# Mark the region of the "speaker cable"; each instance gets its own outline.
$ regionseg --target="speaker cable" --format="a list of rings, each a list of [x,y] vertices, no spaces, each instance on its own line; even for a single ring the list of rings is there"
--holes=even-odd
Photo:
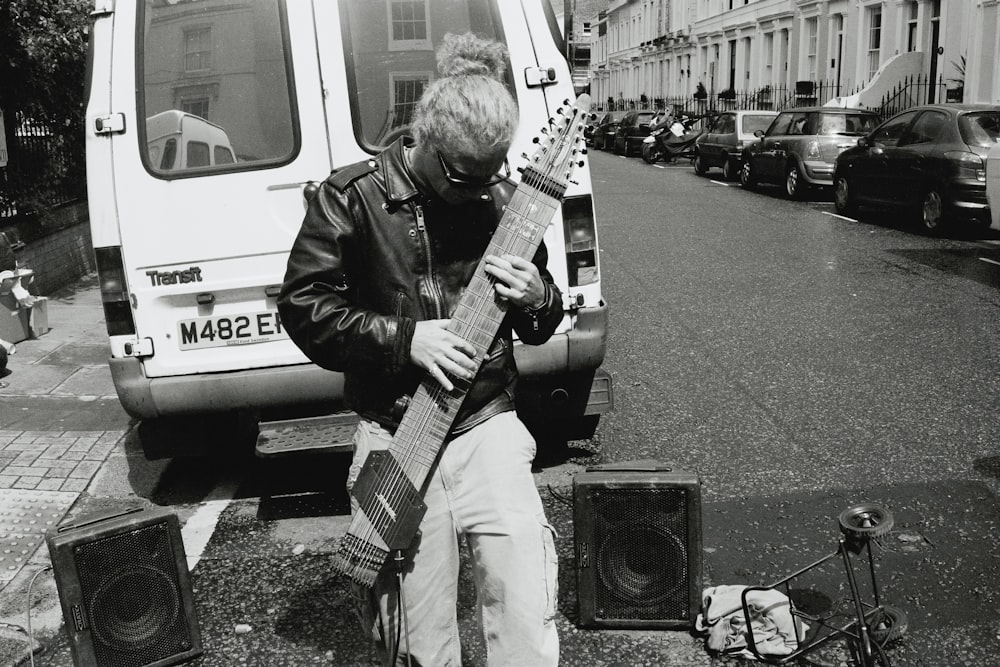
[[[31,619],[32,597],[32,588],[38,576],[45,572],[52,570],[51,565],[46,565],[32,576],[27,587],[26,602],[26,613],[28,642],[28,649],[30,664],[31,667],[35,667],[34,654],[34,649],[35,643],[33,635]]]

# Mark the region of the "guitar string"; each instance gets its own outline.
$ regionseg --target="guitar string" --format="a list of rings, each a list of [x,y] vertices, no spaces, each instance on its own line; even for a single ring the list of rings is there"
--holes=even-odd
[[[534,192],[525,193],[528,195],[519,199],[525,200],[527,210],[531,210],[532,205],[543,200],[537,194],[545,194],[540,186],[544,185],[546,181],[551,182],[552,174],[555,167],[553,160],[553,164],[546,168],[545,172],[539,172],[539,176],[533,179],[529,177],[526,182],[530,187],[532,184],[532,180],[538,181],[538,185],[533,188]],[[522,240],[524,236],[514,233],[510,228],[501,228],[502,234],[511,238],[506,239],[499,243],[501,250],[505,249],[509,250],[512,254],[526,254],[535,243],[531,241],[527,241],[523,244],[524,248],[520,252],[514,251],[518,241]],[[372,519],[377,520],[384,517],[375,516],[369,518],[368,525],[365,531],[365,544],[373,547],[370,551],[373,558],[380,555],[385,552],[380,548],[374,546],[369,539],[376,530],[375,523]],[[410,482],[408,474],[408,480],[404,480],[392,481],[389,489],[385,489],[393,499],[398,499],[396,494],[400,492],[403,485]],[[553,148],[559,148],[559,141],[565,141],[565,139],[572,127],[574,121],[571,117],[566,120],[566,128],[560,132],[560,137],[558,141],[553,141]],[[561,167],[565,170],[570,158],[577,152],[574,150],[564,150],[560,149],[556,156],[562,158],[562,163]],[[437,385],[428,392],[427,398],[436,402],[442,398],[442,394],[446,393],[440,385]],[[435,417],[435,413],[429,410],[423,412],[426,416],[423,422],[417,424],[422,427],[420,431],[426,433],[427,427],[427,421]],[[477,312],[482,309],[472,308],[472,313],[477,320],[481,317],[487,314],[483,312]],[[406,452],[403,452],[404,463],[413,457],[408,456]],[[489,281],[488,279],[487,284],[491,286],[496,280]],[[575,115],[579,115],[579,110],[574,109]],[[449,393],[446,399],[454,399]],[[431,458],[428,467],[433,463],[433,458]],[[407,470],[401,465],[400,467],[403,472]],[[547,199],[555,198],[550,195]],[[495,244],[491,240],[491,246]],[[440,422],[439,418],[434,420]],[[541,231],[544,233],[544,226]],[[420,445],[418,437],[418,447]],[[439,426],[445,426],[443,423]]]
[[[524,211],[518,211],[515,207],[514,214],[523,228],[524,219],[530,219],[529,212],[538,206],[546,208],[549,199],[555,199],[558,205],[558,198],[545,192],[546,187],[559,182],[554,176],[556,158],[561,160],[560,169],[568,175],[566,167],[570,166],[570,160],[576,153],[573,144],[567,147],[566,140],[572,132],[573,126],[583,112],[574,106],[573,117],[565,119],[565,126],[553,140],[547,150],[555,151],[551,164],[541,170],[535,169],[535,174],[529,174],[525,181],[529,188],[524,197],[512,197],[510,204],[516,206],[519,200],[524,200]],[[419,470],[415,471],[408,469],[411,463],[421,464],[414,460],[412,453],[401,452],[403,460],[399,462],[399,471],[405,474],[405,481],[397,473],[391,480],[379,479],[378,483],[385,487],[388,481],[388,488],[382,488],[384,499],[399,500],[401,492],[405,489],[407,484],[413,485],[410,472],[418,476]],[[512,229],[500,226],[501,239],[491,239],[490,245],[498,247],[501,252],[505,250],[510,254],[524,255],[535,246],[540,245],[541,239],[526,239]],[[388,507],[375,507],[372,517],[363,512],[367,521],[362,534],[352,533],[356,538],[363,540],[366,546],[370,547],[360,558],[370,557],[374,559],[387,552],[371,542],[371,537],[378,533],[376,523],[382,521],[389,512]],[[476,325],[484,319],[495,323],[489,314],[498,311],[505,312],[507,308],[499,308],[496,303],[490,304],[483,298],[478,300],[473,300],[473,305],[470,309],[473,322],[463,322],[473,328],[473,333],[482,333],[482,328]],[[455,398],[435,381],[435,386],[428,387],[426,379],[420,383],[426,392],[425,399],[437,403],[444,399],[446,403],[450,402],[459,404],[465,393]],[[422,420],[411,426],[417,426],[413,430],[419,433],[427,433],[427,423],[433,420],[441,427],[445,426],[434,410],[424,410]],[[415,440],[420,454],[428,463],[419,467],[428,471],[437,455],[437,451],[430,457],[431,452],[425,452],[418,434]],[[352,572],[357,573],[364,564],[358,561],[352,568]],[[491,288],[496,279],[486,279],[486,284]],[[493,306],[487,313],[484,309],[488,306]],[[519,241],[522,247],[518,250]],[[545,227],[541,229],[543,236]],[[478,269],[474,281],[479,274]]]
[[[526,254],[537,242],[524,239],[523,235],[518,234],[508,227],[501,228],[501,236],[507,237],[490,244],[499,247],[501,251],[507,250],[513,254]],[[379,547],[372,544],[370,539],[377,530],[375,524],[385,516],[379,516],[380,513],[376,512],[374,516],[368,517],[369,521],[363,537],[366,545],[370,547],[363,556],[370,556],[373,561],[386,552]],[[397,494],[402,490],[402,486],[406,483],[401,479],[397,480],[390,480],[390,488],[384,490],[395,500],[398,500]],[[428,392],[430,400],[438,401],[442,399],[442,395],[447,393],[439,385],[432,387],[433,391]],[[527,209],[530,209],[532,204],[534,204],[541,200],[535,193],[531,193],[529,196],[519,198],[525,200]],[[423,428],[418,429],[425,434],[427,431],[427,421],[433,419],[437,413],[430,411],[425,411],[426,418],[423,423],[418,425]],[[482,309],[475,308],[471,308],[474,320],[484,316],[494,322]],[[408,460],[412,461],[413,458],[412,454],[408,457],[404,451],[404,462]],[[423,448],[419,438],[417,443],[419,451],[423,454]],[[352,570],[356,573],[363,563],[360,563]],[[429,465],[433,463],[433,458],[429,457],[424,458],[430,461]],[[488,285],[496,281],[484,281],[480,280]],[[448,394],[444,398],[451,399],[455,398]],[[443,428],[447,424],[438,424]],[[383,484],[385,487],[385,480],[381,480]],[[520,250],[517,249],[518,245],[522,247]],[[495,312],[494,308],[489,312]],[[530,179],[527,183],[531,185]],[[439,418],[434,420],[440,422]],[[490,305],[485,303],[484,306]],[[473,322],[472,326],[476,326]],[[481,333],[481,329],[477,330]]]

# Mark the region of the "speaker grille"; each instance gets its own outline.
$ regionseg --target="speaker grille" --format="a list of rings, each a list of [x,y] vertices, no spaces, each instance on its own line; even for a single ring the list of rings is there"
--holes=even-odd
[[[73,551],[83,599],[88,601],[86,610],[94,645],[94,654],[100,667],[141,667],[189,650],[192,646],[184,611],[184,606],[168,524],[164,521],[76,546]]]
[[[594,564],[597,569],[597,580],[594,593],[596,618],[653,620],[662,619],[686,619],[690,618],[688,547],[687,541],[689,516],[686,491],[680,488],[652,489],[633,489],[596,489],[591,497],[594,523]]]

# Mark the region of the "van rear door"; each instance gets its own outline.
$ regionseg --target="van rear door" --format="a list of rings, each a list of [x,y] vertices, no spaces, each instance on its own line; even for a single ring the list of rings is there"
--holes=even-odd
[[[316,3],[319,50],[324,82],[335,81],[339,72],[346,72],[345,92],[350,105],[328,103],[329,135],[335,166],[357,159],[356,149],[369,156],[408,131],[413,110],[426,85],[436,78],[435,50],[446,33],[472,33],[507,43],[510,61],[506,82],[517,98],[521,122],[508,156],[512,168],[525,165],[522,153],[532,154],[536,147],[532,142],[567,99],[574,100],[572,81],[539,0],[453,0],[373,2],[366,0],[340,0],[336,7],[331,3]],[[566,240],[562,219],[557,216],[546,232],[545,242],[550,254],[549,269],[565,297],[568,313],[577,303],[577,295],[583,292],[596,303],[601,299],[596,270],[577,272],[583,279],[571,282],[565,254]],[[591,192],[589,171],[580,168],[573,176],[567,198]],[[567,315],[557,333],[572,329],[572,315]],[[587,218],[592,222],[591,199],[586,197]],[[341,34],[341,40],[321,36]]]
[[[308,3],[277,0],[205,0],[196,3],[149,0],[136,3],[117,3],[115,22],[135,22],[136,31],[116,29],[111,109],[126,110],[126,133],[112,137],[114,176],[123,259],[131,290],[137,337],[153,342],[143,363],[147,377],[234,370],[306,362],[304,356],[285,335],[274,302],[284,274],[288,251],[304,216],[304,184],[325,178],[331,167],[312,9]],[[176,125],[171,134],[148,131],[167,117]]]

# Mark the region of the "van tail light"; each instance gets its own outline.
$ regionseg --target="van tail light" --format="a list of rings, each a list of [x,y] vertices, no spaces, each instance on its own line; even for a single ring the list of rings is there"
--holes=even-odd
[[[986,179],[986,173],[984,164],[982,158],[976,153],[961,151],[945,151],[944,156],[955,164],[957,168],[957,173],[959,177],[973,179],[985,183]]]
[[[596,283],[600,280],[597,251],[597,242],[591,195],[567,197],[563,202],[562,208],[569,287],[575,287]]]
[[[805,155],[806,159],[819,160],[823,158],[819,143],[816,141],[809,141],[806,148]]]
[[[120,246],[95,248],[95,252],[106,325],[109,335],[134,335],[136,331],[124,269]]]

